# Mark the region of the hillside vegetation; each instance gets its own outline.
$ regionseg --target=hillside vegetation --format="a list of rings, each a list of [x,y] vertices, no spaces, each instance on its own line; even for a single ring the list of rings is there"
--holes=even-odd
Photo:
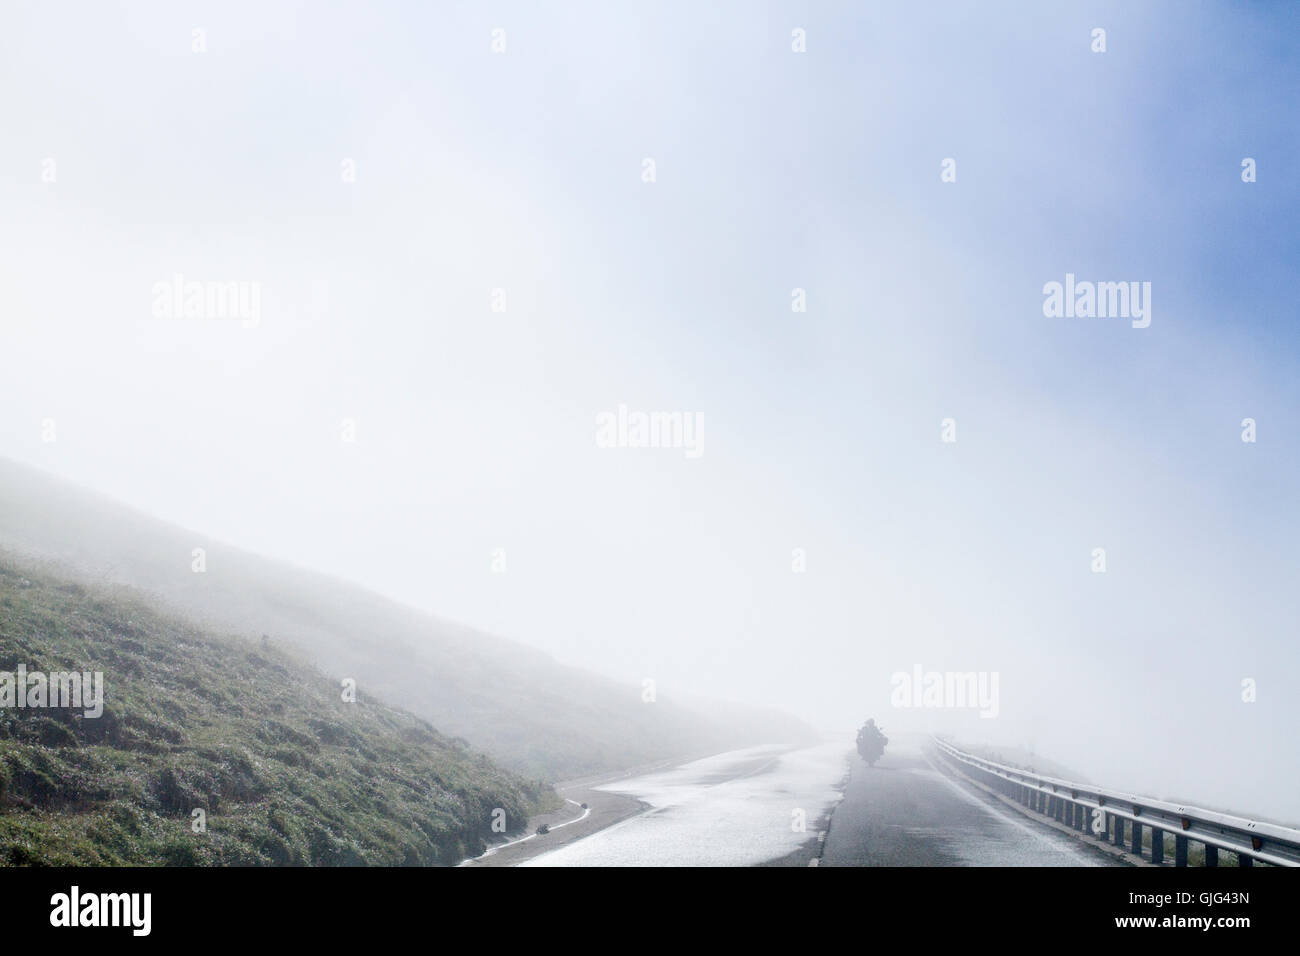
[[[151,609],[127,595],[43,575],[0,555],[0,671],[102,671],[104,684],[103,716],[86,718],[82,709],[0,707],[0,864],[154,864],[407,865],[450,864],[481,851],[498,807],[511,831],[523,826],[529,813],[559,803],[545,784],[526,781],[440,734],[427,722],[373,701],[362,683],[355,703],[344,702],[340,682],[315,671],[270,641],[249,641],[220,635]],[[193,833],[194,809],[206,813],[206,833]]]
[[[121,584],[147,592],[151,601],[219,630],[293,646],[331,678],[353,677],[382,699],[428,720],[443,732],[460,737],[514,771],[555,781],[665,760],[762,744],[810,742],[816,736],[802,723],[772,710],[678,699],[663,686],[654,705],[642,701],[640,685],[623,684],[561,663],[534,648],[434,617],[347,582],[273,561],[157,520],[114,501],[13,462],[0,460],[0,546],[80,579]],[[206,551],[206,572],[193,573],[191,553],[197,547]]]

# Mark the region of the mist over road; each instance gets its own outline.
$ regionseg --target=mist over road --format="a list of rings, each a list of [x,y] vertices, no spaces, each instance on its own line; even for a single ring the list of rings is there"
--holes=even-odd
[[[584,788],[581,797],[591,801],[592,815],[569,831],[514,844],[476,862],[488,865],[561,866],[743,866],[762,865],[881,866],[1119,866],[1111,855],[1013,810],[934,762],[923,737],[892,739],[884,756],[871,768],[841,741],[800,749],[771,746],[749,748]]]
[[[834,811],[821,860],[821,866],[1092,866],[1117,865],[1113,860],[1084,843],[1021,815],[963,781],[938,770],[925,753],[919,741],[891,740],[884,756],[871,768],[854,753],[852,774],[843,800]]]

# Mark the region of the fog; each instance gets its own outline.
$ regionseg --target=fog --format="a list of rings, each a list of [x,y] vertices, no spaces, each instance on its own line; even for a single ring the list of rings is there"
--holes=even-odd
[[[1061,12],[1025,2],[936,11],[844,4],[562,4],[380,4],[338,12],[307,4],[99,4],[70,19],[50,5],[17,5],[0,40],[0,304],[0,452],[215,540],[349,580],[414,607],[545,650],[560,661],[636,686],[780,709],[840,735],[873,716],[889,731],[942,731],[968,743],[1029,749],[1100,784],[1298,822],[1296,580],[1295,171],[1296,11],[1096,3]],[[1045,283],[1149,281],[1149,322],[1044,315]],[[919,670],[997,675],[997,710],[894,706],[895,675]],[[244,313],[183,317],[192,283],[242,283]],[[679,416],[652,448],[610,422],[621,410]],[[1093,27],[1107,30],[1106,53],[1089,50]],[[1258,162],[1258,181],[1242,182],[1242,158]]]

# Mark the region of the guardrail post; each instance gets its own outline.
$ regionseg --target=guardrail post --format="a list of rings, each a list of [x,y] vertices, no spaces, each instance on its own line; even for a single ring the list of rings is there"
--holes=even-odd
[[[1142,824],[1135,820],[1131,822],[1131,852],[1135,855],[1141,857],[1143,852],[1142,831]]]
[[[1188,864],[1188,838],[1180,834],[1175,834],[1175,865],[1178,867],[1186,867]]]
[[[1112,828],[1112,837],[1115,846],[1122,847],[1124,843],[1124,819],[1118,816],[1111,814]]]
[[[1204,848],[1205,860],[1204,865],[1207,867],[1217,867],[1219,864],[1219,856],[1218,858],[1219,848],[1216,846],[1207,844]]]
[[[1238,854],[1239,867],[1253,867],[1253,859],[1245,854]]]
[[[1152,860],[1153,864],[1159,864],[1163,863],[1164,853],[1164,845],[1165,831],[1153,827],[1151,828],[1152,838]]]

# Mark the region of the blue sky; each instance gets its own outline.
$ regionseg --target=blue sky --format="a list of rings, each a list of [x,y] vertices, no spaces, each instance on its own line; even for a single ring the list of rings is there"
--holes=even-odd
[[[546,648],[565,660],[633,682],[776,704],[839,728],[874,713],[889,724],[1033,745],[1103,780],[1299,817],[1294,728],[1297,424],[1295,291],[1300,9],[1293,4],[653,4],[376,4],[328,12],[305,3],[7,5],[0,55],[0,294],[5,305],[0,371],[0,453],[46,468],[204,533],[357,580],[414,604]],[[216,322],[162,324],[148,314],[152,283],[175,274],[263,282],[267,313],[256,330]],[[888,711],[890,673],[924,667],[1002,672],[1000,719]],[[594,446],[595,416],[618,405],[702,414],[705,456]],[[1042,287],[1070,272],[1083,279],[1151,281],[1153,323],[1044,317]],[[1141,725],[1162,745],[1096,748]],[[340,448],[338,420],[358,418],[361,440]],[[1208,740],[1223,768],[1208,780],[1198,756]],[[1259,678],[1260,701],[1241,704],[1239,681]],[[487,309],[493,287],[509,290],[507,313]],[[509,573],[488,573],[495,547],[507,549]],[[1089,572],[1092,548],[1107,549],[1107,574]],[[807,550],[808,573],[791,574],[791,549]],[[1258,182],[1241,182],[1241,158],[1257,160]],[[46,416],[60,423],[57,443],[39,440]],[[794,287],[807,289],[808,312],[790,312]],[[1244,417],[1258,421],[1258,442],[1240,442]],[[807,53],[791,52],[791,29],[807,30]],[[938,441],[946,417],[957,420],[958,442]],[[1092,28],[1107,30],[1107,52],[1090,51]],[[944,158],[957,160],[957,182],[939,182]],[[192,28],[206,30],[207,53],[191,52]],[[40,181],[44,158],[57,159],[57,182]],[[492,29],[506,30],[507,52],[491,53]],[[655,158],[657,182],[641,182],[643,158]],[[340,182],[342,160],[355,160],[356,182]]]

